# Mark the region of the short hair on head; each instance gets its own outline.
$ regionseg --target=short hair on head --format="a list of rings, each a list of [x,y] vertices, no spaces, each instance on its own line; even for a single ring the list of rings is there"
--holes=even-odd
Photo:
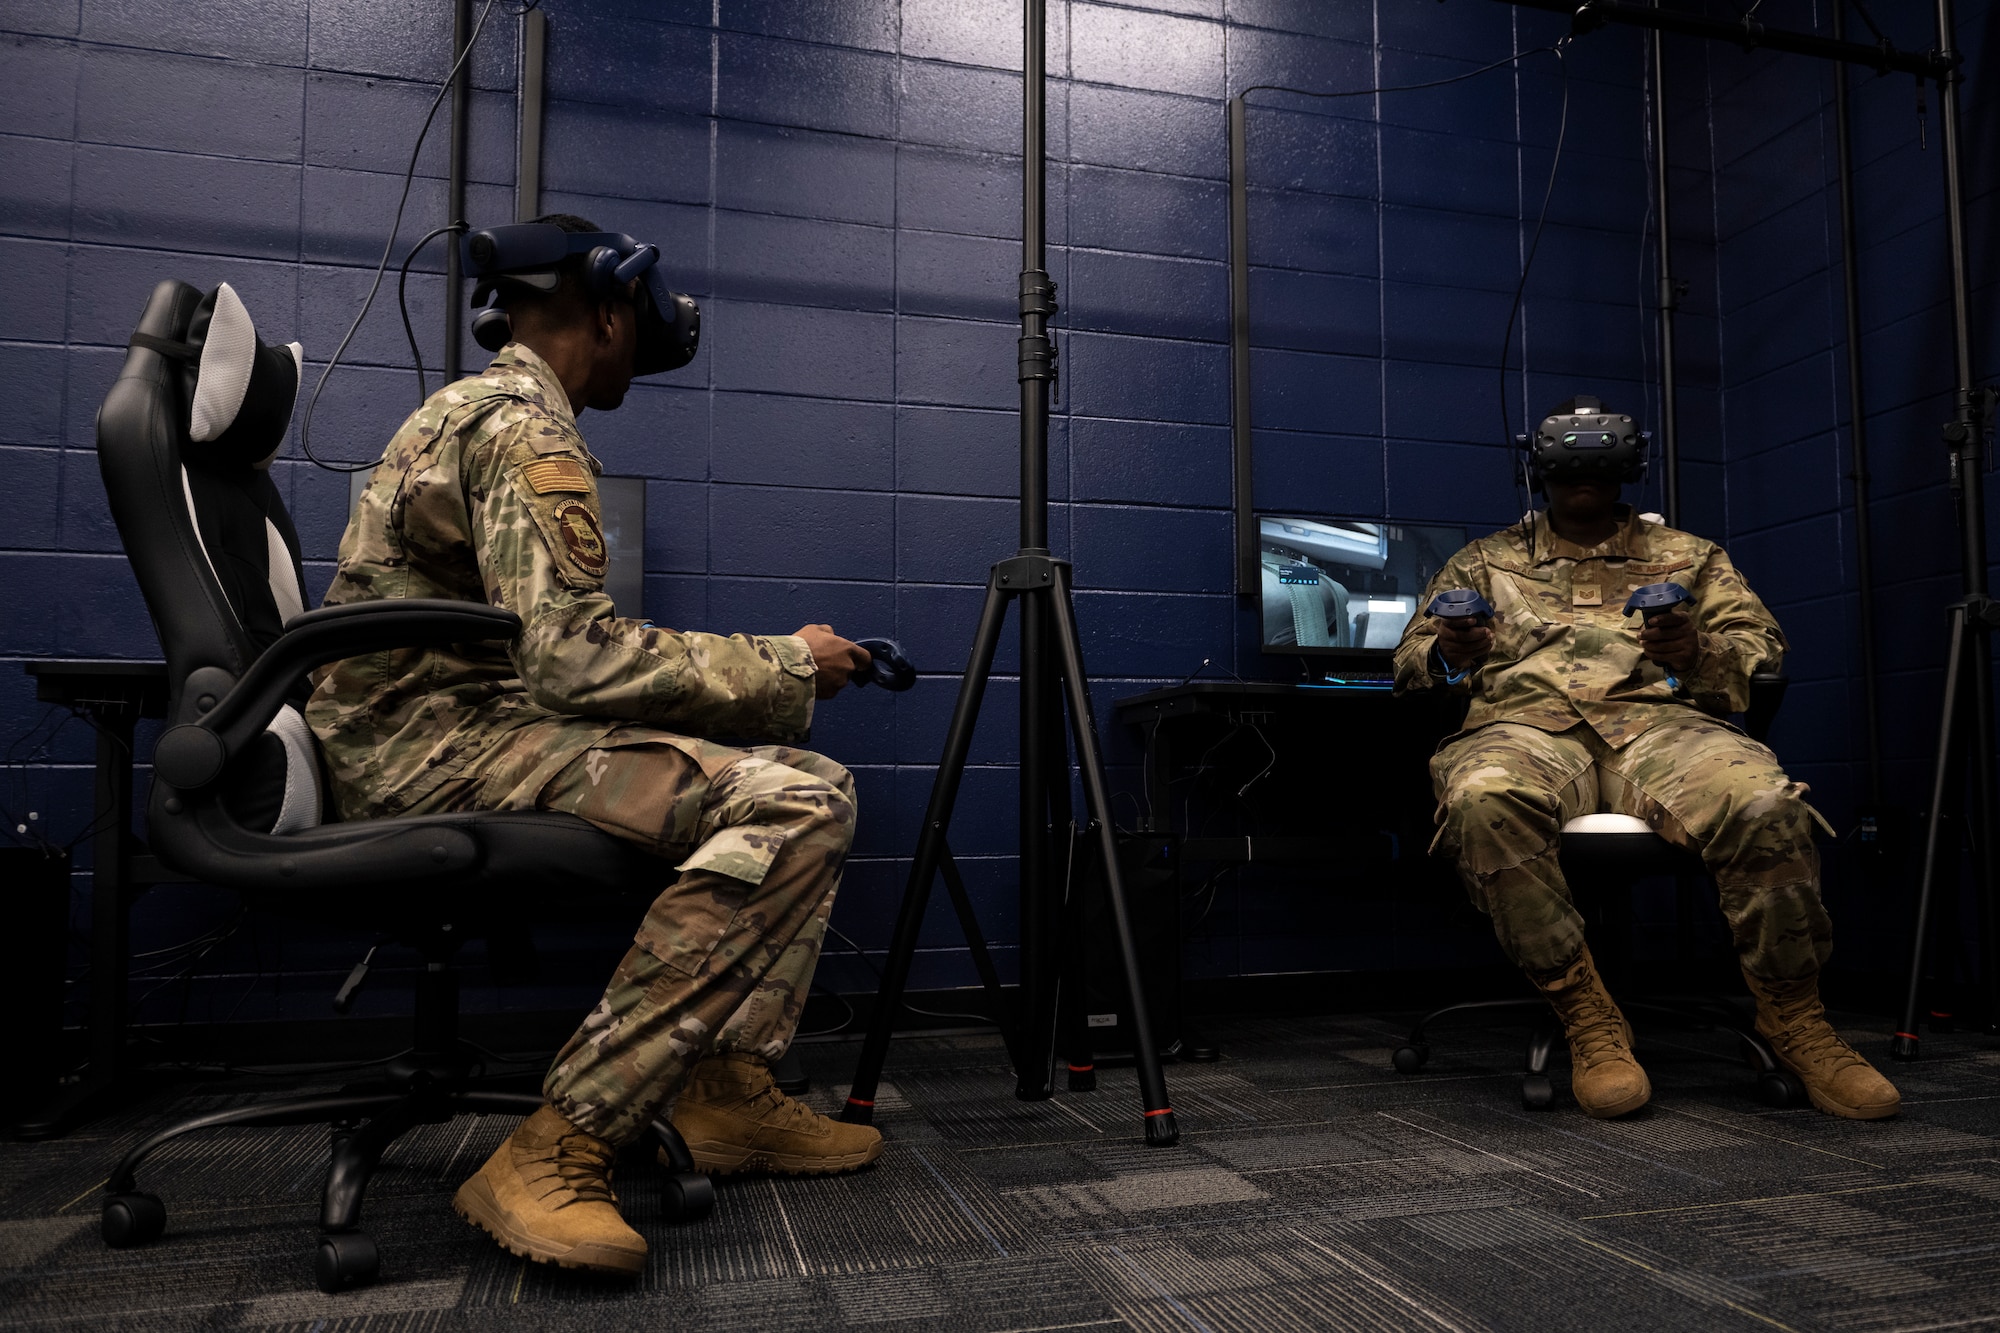
[[[586,255],[571,255],[557,265],[558,284],[555,290],[545,293],[520,283],[508,283],[503,302],[511,315],[527,314],[532,322],[563,324],[592,314],[596,301],[585,279]],[[557,212],[531,219],[536,224],[553,225],[570,234],[592,233],[604,230],[595,223],[575,214]]]

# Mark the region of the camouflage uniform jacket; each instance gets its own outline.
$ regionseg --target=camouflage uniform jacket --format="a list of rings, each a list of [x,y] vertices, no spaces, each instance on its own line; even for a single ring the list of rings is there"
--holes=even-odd
[[[480,775],[468,803],[491,806],[505,790],[529,793],[624,722],[646,723],[673,732],[791,741],[803,738],[812,715],[814,662],[802,638],[728,636],[670,630],[618,615],[602,587],[607,561],[594,478],[602,470],[580,438],[566,392],[545,360],[520,344],[509,344],[485,370],[433,393],[392,438],[345,532],[327,606],[380,598],[441,598],[487,602],[519,613],[524,629],[512,642],[391,650],[336,663],[321,674],[306,716],[323,747],[343,817],[409,812],[437,804],[441,787]],[[481,777],[480,759],[495,750],[518,753],[523,729],[534,727],[526,769],[516,762],[503,777]]]
[[[1408,623],[1394,658],[1398,690],[1448,689],[1472,696],[1464,731],[1504,720],[1560,732],[1583,720],[1612,748],[1620,748],[1656,723],[1684,716],[1690,707],[1718,716],[1745,708],[1751,674],[1780,667],[1787,645],[1779,626],[1717,544],[1640,518],[1624,506],[1624,525],[1611,539],[1587,549],[1556,536],[1543,520],[1515,525],[1466,546],[1446,563],[1423,593],[1420,608],[1443,589],[1474,588],[1495,610],[1491,656],[1454,685],[1437,669],[1435,624],[1421,612]],[[1641,617],[1623,615],[1623,605],[1634,588],[1668,580],[1691,591],[1700,650],[1694,669],[1675,681],[1664,668],[1641,657],[1638,639]]]

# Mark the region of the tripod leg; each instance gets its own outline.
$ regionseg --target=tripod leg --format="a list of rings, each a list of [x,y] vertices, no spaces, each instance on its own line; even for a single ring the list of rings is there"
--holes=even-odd
[[[1090,970],[1088,932],[1092,857],[1081,843],[1072,824],[1067,824],[1065,889],[1062,918],[1063,970],[1057,1032],[1067,1072],[1067,1087],[1072,1093],[1096,1090],[1095,1052],[1088,1024]]]
[[[1057,914],[1050,909],[1057,901],[1051,855],[1049,745],[1051,716],[1060,705],[1051,687],[1054,675],[1048,645],[1048,615],[1041,589],[1020,598],[1021,651],[1020,702],[1019,874],[1021,1029],[1018,1047],[1016,1096],[1023,1100],[1039,1100],[1051,1096],[1058,982],[1054,934]]]
[[[948,730],[944,749],[928,803],[877,998],[877,1007],[870,1023],[842,1119],[852,1123],[869,1124],[896,1012],[908,981],[931,886],[945,848],[945,838],[999,638],[1009,592],[1003,591],[995,579],[990,578],[970,657]]]
[[[1125,895],[1108,792],[1096,739],[1086,677],[1070,597],[1067,567],[1058,570],[1054,594],[1049,600],[1050,614],[1062,661],[1072,729],[1088,812],[1098,832],[1098,850],[1104,864],[1104,881],[1128,989],[1134,1051],[1144,1108],[1146,1142],[1151,1146],[1170,1146],[1178,1141],[1178,1130],[1168,1098],[1157,1047],[1154,1043],[1140,964]]]
[[[1990,1034],[2000,1030],[2000,928],[2000,901],[1996,901],[1996,868],[1994,804],[1996,795],[1996,776],[1994,767],[1990,645],[1984,621],[1979,626],[1967,625],[1970,679],[1962,684],[1971,692],[1972,744],[1967,746],[1964,758],[1971,780],[1967,788],[1972,805],[1965,822],[1973,850],[1979,927],[1979,950],[1984,986],[1984,1013],[1980,1019],[1982,1030]]]
[[[1953,606],[1933,787],[1927,822],[1922,871],[1917,894],[1911,963],[1902,1020],[1890,1043],[1893,1058],[1910,1061],[1919,1057],[1919,1029],[1926,953],[1929,941],[1931,900],[1935,888],[1941,849],[1943,803],[1946,797],[1966,651],[1967,619],[1964,605]]]
[[[947,843],[941,851],[939,866],[985,991],[1009,1053],[1010,1062],[1015,1059],[1016,1039],[1009,1001],[987,947],[965,884]]]

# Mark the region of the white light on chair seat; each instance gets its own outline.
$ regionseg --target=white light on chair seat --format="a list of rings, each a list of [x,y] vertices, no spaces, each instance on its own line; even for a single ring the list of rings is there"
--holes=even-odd
[[[1653,833],[1652,829],[1642,820],[1633,816],[1611,813],[1593,813],[1579,816],[1567,822],[1562,829],[1563,834],[1612,834]]]

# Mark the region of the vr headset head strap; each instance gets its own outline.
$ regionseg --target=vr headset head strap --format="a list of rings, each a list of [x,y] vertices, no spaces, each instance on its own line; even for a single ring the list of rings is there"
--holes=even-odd
[[[506,284],[516,283],[540,292],[554,292],[560,284],[559,265],[575,256],[583,256],[587,288],[596,300],[623,293],[627,283],[639,278],[640,345],[635,360],[634,375],[647,375],[678,368],[692,359],[699,342],[699,310],[692,299],[668,287],[657,247],[621,233],[568,231],[551,223],[517,223],[473,231],[463,241],[467,272],[475,279],[471,303],[480,310],[473,322],[473,334],[481,346],[496,351],[511,337],[511,321],[500,298]]]

